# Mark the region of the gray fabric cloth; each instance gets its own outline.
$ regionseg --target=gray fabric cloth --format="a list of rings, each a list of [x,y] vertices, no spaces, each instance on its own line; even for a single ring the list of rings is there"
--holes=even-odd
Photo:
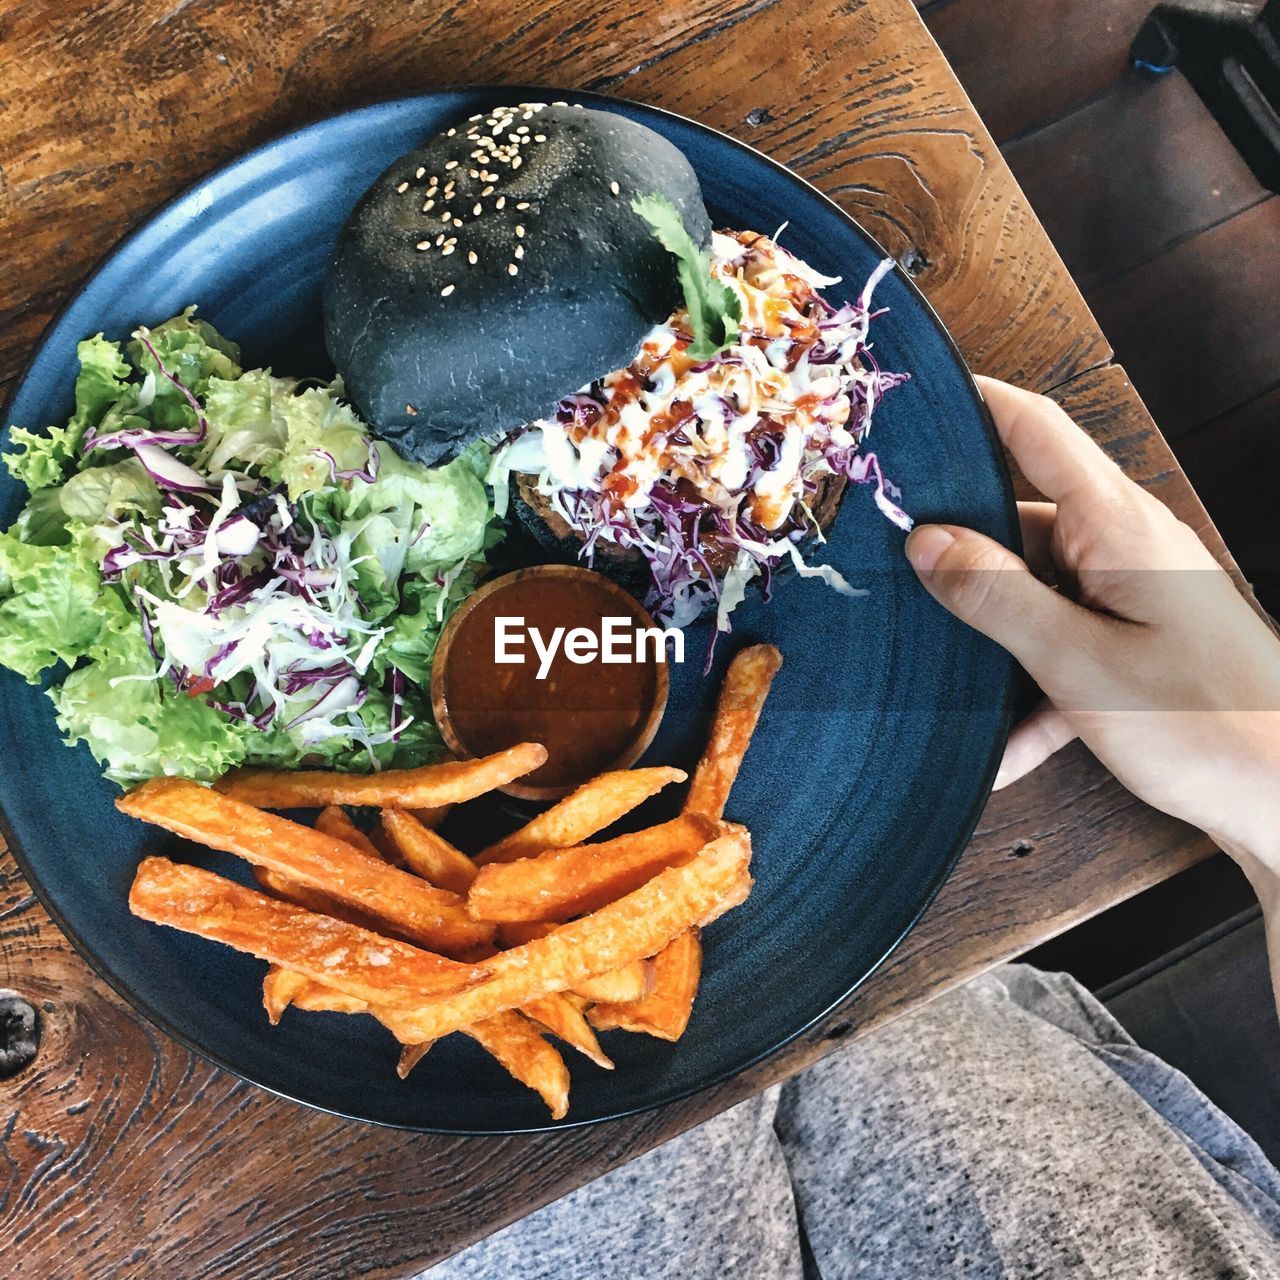
[[[1250,1139],[1173,1068],[1139,1048],[1099,1003],[1072,979],[1011,965],[925,1007],[838,1053],[784,1086],[733,1110],[571,1194],[424,1274],[433,1279],[589,1280],[733,1277],[743,1280],[791,1280],[804,1274],[797,1205],[821,1280],[926,1280],[953,1275],[993,1280],[1075,1277],[1110,1280],[1280,1280],[1280,1176]]]

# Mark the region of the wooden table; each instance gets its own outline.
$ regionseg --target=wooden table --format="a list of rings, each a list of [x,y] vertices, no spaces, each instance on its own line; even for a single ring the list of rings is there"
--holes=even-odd
[[[976,369],[1043,390],[1063,404],[1133,476],[1169,503],[1229,565],[1224,548],[989,137],[908,0],[669,0],[624,11],[584,0],[483,0],[456,7],[405,0],[276,0],[3,0],[0,7],[0,226],[0,383],[12,380],[44,323],[79,278],[131,225],[210,168],[282,130],[369,99],[469,81],[545,82],[600,90],[668,107],[734,134],[787,163],[835,197],[911,269]],[[23,1259],[21,1274],[54,1277],[403,1277],[814,1061],[846,1040],[1195,862],[1210,850],[1206,839],[1132,800],[1084,751],[1072,748],[990,803],[953,877],[893,960],[822,1028],[728,1085],[647,1117],[549,1137],[478,1140],[415,1136],[339,1121],[273,1098],[192,1056],[132,1015],[59,936],[6,854],[0,862],[0,981],[43,1010],[43,1043],[34,1065],[0,1086],[0,1260]]]

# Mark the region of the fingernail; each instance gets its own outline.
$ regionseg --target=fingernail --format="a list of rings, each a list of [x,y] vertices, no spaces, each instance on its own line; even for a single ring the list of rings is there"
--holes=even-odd
[[[955,541],[954,534],[940,526],[925,525],[917,528],[909,535],[906,544],[906,553],[912,566],[921,577],[927,579],[932,573],[938,561],[944,553]]]

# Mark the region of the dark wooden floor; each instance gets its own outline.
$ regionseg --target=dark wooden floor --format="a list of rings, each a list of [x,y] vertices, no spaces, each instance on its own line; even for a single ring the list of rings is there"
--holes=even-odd
[[[1259,186],[1182,75],[1155,76],[1130,68],[1127,47],[1155,0],[934,0],[921,5],[922,14],[998,143],[1125,366],[1266,608],[1280,616],[1280,199]]]
[[[997,141],[1114,347],[1266,608],[1280,617],[1280,199],[1259,186],[1188,83],[1176,71],[1159,77],[1130,67],[1128,46],[1155,0],[929,0],[920,11]],[[1057,940],[1029,957],[1045,967],[1068,969],[1094,988],[1116,980],[1232,915],[1252,900],[1246,881],[1221,855]]]

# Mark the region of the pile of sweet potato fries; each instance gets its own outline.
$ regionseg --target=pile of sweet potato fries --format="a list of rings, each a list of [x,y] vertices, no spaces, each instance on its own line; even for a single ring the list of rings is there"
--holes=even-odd
[[[595,1031],[621,1029],[677,1041],[687,1025],[701,974],[700,929],[746,898],[751,886],[749,832],[723,818],[726,803],[781,658],[771,646],[755,646],[739,653],[729,667],[707,745],[680,815],[655,827],[593,843],[589,840],[664,787],[687,778],[680,769],[656,767],[602,774],[500,841],[471,858],[434,830],[449,808],[528,774],[547,758],[541,745],[523,744],[488,757],[370,775],[242,771],[208,787],[175,778],[153,778],[117,801],[124,813],[251,862],[260,893],[205,870],[152,856],[141,861],[129,897],[134,915],[227,944],[268,962],[263,1002],[273,1024],[287,1007],[373,1015],[402,1043],[399,1073],[405,1077],[435,1041],[455,1031],[468,1035],[546,1102],[556,1120],[568,1112],[569,1072],[545,1031],[610,1069]],[[379,807],[381,823],[366,836],[342,806]],[[324,806],[314,828],[277,816],[272,810]]]

